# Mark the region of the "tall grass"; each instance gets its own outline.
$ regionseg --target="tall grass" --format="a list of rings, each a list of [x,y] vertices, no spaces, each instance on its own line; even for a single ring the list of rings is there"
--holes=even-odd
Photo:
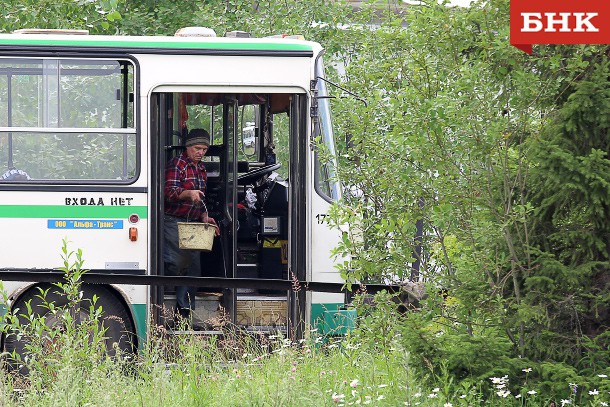
[[[382,341],[364,339],[359,331],[342,338],[323,338],[313,331],[306,340],[294,342],[280,336],[256,337],[228,329],[224,336],[172,335],[161,326],[154,330],[144,349],[134,359],[128,355],[107,356],[101,347],[58,349],[62,357],[56,357],[52,366],[38,370],[34,365],[27,376],[3,371],[0,375],[0,398],[4,406],[316,406],[343,406],[360,405],[383,406],[550,406],[551,400],[538,394],[534,387],[523,387],[521,392],[509,391],[509,377],[490,378],[489,382],[476,386],[422,377],[416,366],[411,366],[409,355],[402,346],[400,332]],[[587,402],[577,397],[556,401],[556,405],[603,405],[608,398],[607,388],[585,391]]]
[[[186,336],[173,336],[160,327],[137,358],[108,357],[101,354],[90,355],[98,360],[98,364],[83,367],[81,358],[62,358],[52,371],[31,372],[27,378],[4,371],[0,377],[0,398],[4,406],[299,406],[347,406],[356,405],[391,406],[552,406],[550,399],[542,397],[532,388],[520,394],[508,392],[508,377],[490,379],[493,390],[485,395],[480,388],[446,382],[444,386],[436,387],[438,382],[415,380],[416,375],[409,363],[409,356],[400,345],[400,336],[389,342],[390,348],[374,350],[355,341],[353,336],[334,340],[323,340],[313,332],[310,339],[296,343],[281,337],[271,337],[266,344],[247,336],[232,338],[233,347],[228,350],[220,337]],[[608,393],[599,389],[586,403],[576,397],[557,401],[555,405],[604,405]]]
[[[104,311],[91,300],[86,317],[75,323],[73,316],[74,308],[79,301],[79,279],[71,273],[82,273],[80,252],[76,252],[77,262],[69,261],[71,253],[64,250],[67,281],[57,287],[71,299],[65,307],[45,306],[53,311],[55,323],[50,326],[30,309],[15,311],[27,314],[24,322],[9,312],[3,326],[4,331],[29,340],[26,357],[20,360],[13,356],[21,365],[17,368],[0,370],[0,400],[2,406],[259,406],[345,406],[360,405],[383,406],[557,406],[573,405],[608,406],[610,383],[604,374],[596,375],[596,388],[580,389],[578,383],[568,383],[570,397],[554,400],[527,380],[532,369],[524,369],[525,381],[519,384],[507,375],[487,378],[483,383],[468,381],[454,382],[450,376],[426,375],[427,368],[413,365],[407,348],[405,327],[392,302],[381,296],[373,307],[362,313],[357,328],[344,337],[323,337],[315,330],[308,330],[306,339],[294,341],[281,336],[253,335],[230,325],[224,327],[221,336],[174,335],[163,327],[153,327],[145,345],[137,355],[121,353],[118,349],[111,355],[104,344]]]
[[[358,333],[342,338],[323,338],[310,331],[310,338],[296,343],[280,336],[262,339],[227,331],[225,337],[207,337],[194,335],[174,336],[163,328],[157,328],[138,357],[131,358],[127,355],[107,356],[100,347],[61,349],[61,357],[56,357],[52,365],[39,370],[33,367],[28,376],[2,371],[0,378],[0,398],[5,406],[306,406],[340,406],[361,405],[384,406],[502,406],[551,406],[549,398],[540,396],[533,387],[523,387],[522,392],[509,391],[509,377],[490,378],[491,390],[484,394],[481,386],[471,386],[434,379],[425,380],[410,363],[409,355],[401,345],[401,334],[375,345],[361,338]],[[589,389],[587,403],[576,397],[557,401],[555,405],[602,405],[608,398],[607,388]]]
[[[52,371],[37,372],[31,371],[29,377],[3,372],[1,391],[5,405],[67,406],[84,405],[145,406],[326,406],[355,404],[389,405],[404,405],[409,389],[407,379],[408,355],[398,348],[390,353],[390,360],[381,360],[377,354],[359,351],[346,341],[319,343],[312,339],[295,343],[281,337],[271,337],[265,345],[245,336],[231,349],[226,349],[222,339],[197,336],[171,336],[161,328],[149,342],[145,350],[134,360],[107,357],[101,354],[94,355],[100,362],[83,368],[80,358],[62,358]],[[388,367],[395,372],[390,374]]]

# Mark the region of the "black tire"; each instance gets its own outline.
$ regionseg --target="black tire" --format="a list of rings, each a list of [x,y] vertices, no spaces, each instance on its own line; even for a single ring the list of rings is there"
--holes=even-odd
[[[88,317],[92,298],[96,294],[95,308],[102,307],[102,322],[105,329],[105,340],[106,354],[113,357],[116,353],[116,348],[120,349],[122,354],[132,354],[136,352],[135,328],[131,317],[123,302],[106,287],[102,285],[92,285],[82,284],[81,289],[83,294],[78,318],[83,319]],[[18,309],[17,315],[22,326],[28,324],[28,320],[25,315],[27,311],[26,303],[30,301],[32,312],[39,316],[46,316],[46,324],[50,326],[57,321],[43,305],[45,303],[54,303],[55,307],[65,306],[68,302],[66,296],[59,293],[61,289],[54,285],[46,283],[40,283],[26,290],[12,306],[13,311]],[[28,342],[27,337],[20,338],[10,331],[4,338],[4,351],[8,353],[8,368],[12,371],[18,371],[23,374],[27,374],[27,369],[20,366],[21,362],[12,359],[10,355],[14,351],[23,359],[26,355],[25,348]],[[46,301],[40,298],[40,289],[47,290]]]

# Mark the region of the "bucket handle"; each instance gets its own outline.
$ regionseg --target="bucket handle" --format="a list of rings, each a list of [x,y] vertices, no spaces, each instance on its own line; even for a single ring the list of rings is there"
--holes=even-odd
[[[198,206],[196,203],[193,203],[190,207],[189,211],[186,218],[189,219],[192,209]],[[200,201],[203,208],[206,213],[208,212],[207,207],[205,203],[202,198],[202,200]]]

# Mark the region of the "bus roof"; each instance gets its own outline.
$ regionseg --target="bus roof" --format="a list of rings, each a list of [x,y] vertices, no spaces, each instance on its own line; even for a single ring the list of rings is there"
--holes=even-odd
[[[121,36],[87,35],[45,34],[0,34],[0,51],[13,51],[50,50],[55,51],[68,48],[83,52],[89,52],[156,53],[168,52],[181,54],[202,53],[218,53],[222,54],[245,53],[293,54],[297,56],[312,56],[315,49],[320,47],[317,43],[295,39],[275,38],[237,38],[215,37],[185,37],[163,36]]]

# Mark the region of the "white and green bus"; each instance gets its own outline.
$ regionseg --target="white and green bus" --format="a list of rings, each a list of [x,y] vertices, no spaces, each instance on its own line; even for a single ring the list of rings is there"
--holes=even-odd
[[[9,307],[21,308],[51,283],[13,277],[53,273],[61,263],[62,241],[68,240],[71,249],[81,249],[88,273],[107,277],[102,284],[83,284],[84,298],[96,295],[105,313],[118,316],[108,325],[108,339],[126,349],[141,347],[151,323],[162,324],[174,298],[172,281],[166,284],[131,284],[128,278],[164,276],[163,252],[164,164],[181,151],[183,134],[191,128],[207,128],[213,140],[204,161],[208,172],[208,209],[222,229],[210,252],[202,252],[202,277],[213,279],[216,288],[204,283],[198,290],[196,311],[203,320],[224,312],[234,324],[249,329],[286,329],[303,322],[316,326],[326,312],[337,310],[345,303],[341,292],[294,291],[256,284],[257,280],[343,283],[330,254],[341,233],[330,229],[325,219],[332,202],[340,197],[340,188],[332,174],[332,165],[318,157],[318,141],[332,154],[334,144],[321,55],[321,45],[298,38],[250,38],[239,31],[220,38],[209,34],[209,30],[193,27],[171,37],[92,36],[82,32],[26,31],[0,35],[0,275],[10,298]],[[18,338],[3,341],[5,350],[20,349]]]

